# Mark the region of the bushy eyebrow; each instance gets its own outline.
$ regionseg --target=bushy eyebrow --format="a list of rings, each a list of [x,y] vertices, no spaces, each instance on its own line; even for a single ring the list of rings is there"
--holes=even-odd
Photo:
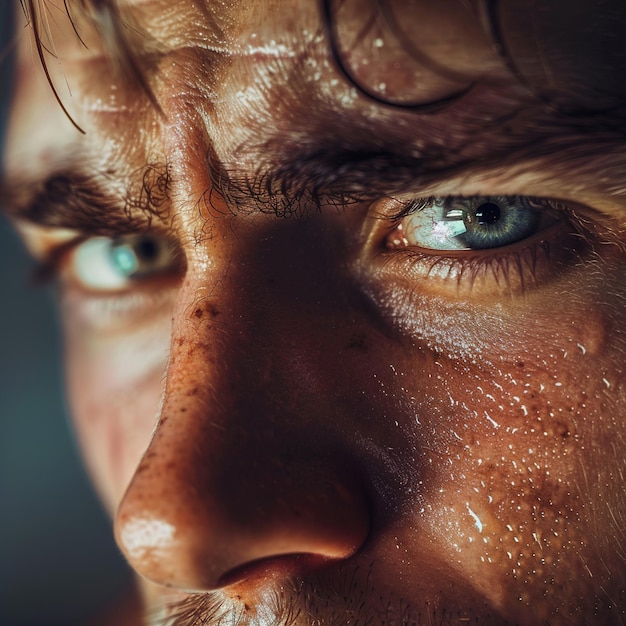
[[[153,165],[144,168],[138,190],[120,194],[115,194],[105,189],[102,178],[67,170],[53,172],[42,181],[0,182],[0,201],[9,217],[55,228],[67,228],[91,234],[112,236],[125,232],[136,232],[150,228],[154,220],[164,220],[168,214],[168,183],[167,168]]]
[[[261,211],[283,217],[301,214],[329,204],[340,206],[401,194],[419,195],[421,190],[451,178],[489,171],[490,176],[506,174],[511,167],[560,176],[568,180],[596,180],[601,170],[608,194],[623,195],[626,134],[622,110],[555,117],[555,111],[533,124],[522,123],[523,134],[511,135],[511,127],[499,122],[484,136],[484,125],[458,142],[472,147],[471,153],[451,150],[447,144],[423,141],[418,151],[412,138],[398,139],[382,127],[365,133],[354,120],[342,120],[330,125],[328,112],[320,113],[326,130],[308,130],[308,140],[278,136],[259,147],[247,146],[248,154],[259,154],[258,168],[240,169],[237,165],[223,162],[209,149],[206,165],[212,185],[197,202],[212,205],[215,191],[222,195],[231,211]],[[0,200],[10,215],[46,226],[78,230],[84,233],[111,236],[148,229],[156,218],[166,229],[176,213],[169,200],[170,181],[167,163],[155,163],[144,166],[123,183],[118,172],[82,173],[71,165],[52,173],[41,181],[0,181]],[[217,212],[225,210],[220,203]],[[623,206],[615,209],[623,214]]]
[[[346,204],[400,194],[419,194],[421,190],[454,178],[489,172],[490,178],[507,175],[513,169],[535,174],[534,179],[541,175],[571,180],[574,187],[580,180],[597,181],[601,171],[605,194],[623,196],[626,141],[624,111],[586,112],[574,115],[551,111],[528,118],[529,110],[522,108],[519,112],[521,123],[516,124],[512,117],[494,122],[490,129],[486,123],[469,130],[457,125],[456,130],[449,128],[450,142],[443,144],[421,136],[418,147],[414,137],[399,138],[383,126],[366,131],[349,119],[330,124],[328,111],[324,116],[326,129],[311,130],[307,141],[278,136],[257,149],[247,146],[251,152],[270,156],[260,160],[256,171],[245,171],[217,162],[209,156],[209,170],[218,190],[235,206],[252,202],[263,210],[287,216],[297,214],[310,204]]]

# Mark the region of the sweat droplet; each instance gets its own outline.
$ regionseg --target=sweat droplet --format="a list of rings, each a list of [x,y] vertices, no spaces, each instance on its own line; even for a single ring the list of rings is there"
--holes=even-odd
[[[466,507],[468,511],[468,512],[473,519],[475,523],[475,525],[479,532],[482,533],[483,527],[483,525],[480,519],[474,511],[470,508],[469,503],[466,503]]]

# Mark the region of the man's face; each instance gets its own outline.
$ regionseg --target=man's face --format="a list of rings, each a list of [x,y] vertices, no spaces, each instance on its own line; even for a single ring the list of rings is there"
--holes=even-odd
[[[623,623],[626,608],[625,393],[623,366],[626,349],[626,174],[618,57],[590,32],[580,38],[585,6],[549,39],[552,51],[538,45],[540,24],[520,3],[502,3],[497,16],[465,2],[391,2],[373,12],[371,1],[329,2],[329,16],[317,2],[266,1],[242,2],[127,0],[120,3],[121,30],[139,53],[134,59],[154,96],[116,70],[79,3],[70,6],[82,44],[65,15],[50,4],[48,26],[57,56],[46,63],[61,99],[83,135],[56,104],[27,32],[22,37],[6,161],[8,196],[28,245],[58,276],[65,331],[69,394],[84,458],[115,523],[118,543],[139,575],[152,613],[199,625],[204,617],[245,624]],[[624,19],[607,9],[593,14],[599,34]],[[487,24],[512,47],[504,56]]]

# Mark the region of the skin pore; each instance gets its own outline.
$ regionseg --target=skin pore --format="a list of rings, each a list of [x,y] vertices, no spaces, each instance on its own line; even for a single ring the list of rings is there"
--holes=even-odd
[[[381,21],[352,42],[349,34],[363,31],[372,2],[125,0],[118,7],[149,92],[116,65],[84,3],[67,2],[72,16],[50,2],[40,15],[51,79],[70,117],[58,106],[33,48],[32,31],[21,24],[15,88],[4,166],[3,197],[28,247],[60,284],[70,403],[87,467],[114,521],[118,544],[138,574],[149,618],[161,624],[623,624],[626,620],[625,457],[626,221],[623,72],[613,49],[558,35],[538,53],[523,28],[540,29],[519,1],[498,4],[510,56],[495,46],[481,2],[389,2],[405,37],[421,42],[419,63]],[[570,3],[566,27],[585,24],[585,3]],[[598,32],[620,23],[608,6]],[[324,5],[332,8],[333,29],[324,22]]]

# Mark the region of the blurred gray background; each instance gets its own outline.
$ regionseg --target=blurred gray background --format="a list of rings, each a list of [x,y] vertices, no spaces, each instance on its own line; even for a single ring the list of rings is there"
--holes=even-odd
[[[0,217],[0,626],[75,626],[95,623],[92,618],[102,614],[128,585],[129,574],[112,539],[110,524],[99,505],[82,468],[70,429],[64,403],[59,335],[52,291],[28,286],[30,262],[6,220]],[[0,0],[0,143],[3,139],[10,79],[11,58],[4,53],[11,47],[11,11],[20,10],[18,0]]]

